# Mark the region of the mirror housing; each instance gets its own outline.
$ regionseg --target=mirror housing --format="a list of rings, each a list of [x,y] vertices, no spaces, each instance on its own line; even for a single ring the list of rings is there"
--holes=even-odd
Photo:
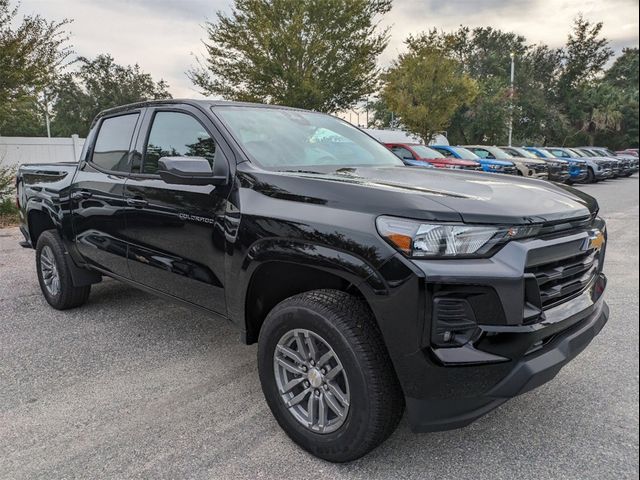
[[[158,161],[158,168],[157,172],[160,176],[162,180],[169,184],[188,185],[216,185],[220,186],[227,185],[229,181],[229,167],[227,161],[222,155],[216,154],[214,161],[214,167],[212,171],[209,161],[202,157],[181,156],[169,157],[161,157]]]

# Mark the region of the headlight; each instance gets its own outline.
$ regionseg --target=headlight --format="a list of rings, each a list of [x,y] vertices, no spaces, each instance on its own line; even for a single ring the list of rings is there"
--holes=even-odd
[[[502,170],[503,167],[500,165],[489,165],[489,169],[494,170]]]
[[[514,239],[532,236],[538,231],[539,227],[535,226],[490,226],[480,225],[424,223],[406,219],[383,216],[376,218],[377,231],[393,246],[408,257],[419,258],[464,257],[481,257],[490,253],[498,246]]]

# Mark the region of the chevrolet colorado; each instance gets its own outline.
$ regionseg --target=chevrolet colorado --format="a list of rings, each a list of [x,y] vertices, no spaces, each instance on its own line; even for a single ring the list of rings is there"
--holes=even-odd
[[[599,333],[610,315],[603,297],[606,230],[595,199],[569,187],[544,181],[472,171],[410,168],[376,140],[346,122],[324,114],[282,107],[212,101],[169,100],[140,103],[104,111],[93,122],[79,163],[24,165],[16,175],[24,247],[34,248],[38,280],[46,301],[57,310],[77,307],[87,301],[92,285],[107,276],[234,323],[246,344],[258,343],[257,364],[265,400],[279,424],[295,442],[319,457],[336,462],[352,461],[373,449],[392,433],[406,408],[411,427],[419,432],[463,427],[509,399],[549,381]]]

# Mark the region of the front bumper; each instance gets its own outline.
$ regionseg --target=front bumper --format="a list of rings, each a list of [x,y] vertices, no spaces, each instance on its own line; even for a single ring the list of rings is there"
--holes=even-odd
[[[586,166],[571,166],[570,171],[570,181],[576,183],[582,182],[587,179],[588,174],[588,170]]]
[[[594,169],[594,176],[596,180],[604,180],[612,177],[613,175],[612,170],[608,169]]]
[[[511,398],[536,388],[553,379],[565,365],[583,351],[608,321],[609,309],[606,303],[602,300],[591,308],[575,316],[564,320],[547,331],[519,333],[527,338],[532,345],[548,335],[553,339],[541,349],[515,362],[511,362],[502,379],[478,395],[455,399],[424,399],[407,397],[406,401],[411,429],[417,432],[438,431],[464,427],[497,407]],[[460,367],[468,377],[483,376],[483,367]],[[554,335],[553,331],[559,332]]]

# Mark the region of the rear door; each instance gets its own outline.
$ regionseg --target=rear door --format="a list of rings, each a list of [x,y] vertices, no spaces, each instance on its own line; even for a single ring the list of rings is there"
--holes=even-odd
[[[213,161],[228,161],[232,156],[229,150],[225,155],[220,146],[222,140],[210,120],[195,107],[184,105],[172,105],[148,108],[136,148],[142,154],[140,159],[133,162],[131,176],[126,185],[125,194],[127,205],[127,239],[129,243],[129,265],[133,279],[144,285],[222,314],[226,311],[224,296],[224,280],[225,242],[223,222],[230,187],[208,185],[202,186],[167,184],[157,175],[158,161],[162,156],[197,156],[207,158],[213,166]]]
[[[124,185],[129,173],[130,154],[132,143],[141,122],[141,110],[135,110],[115,115],[102,117],[87,140],[88,144],[71,186],[72,226],[77,249],[87,262],[104,270],[128,278],[127,244],[124,238],[126,204],[124,198]]]

